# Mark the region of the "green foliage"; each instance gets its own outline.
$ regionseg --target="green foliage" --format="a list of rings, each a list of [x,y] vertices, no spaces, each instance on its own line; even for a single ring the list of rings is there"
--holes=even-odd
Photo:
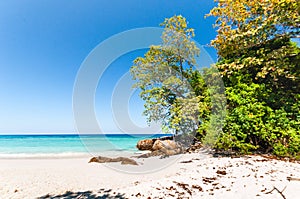
[[[299,155],[299,142],[300,137],[299,133],[300,129],[300,120],[293,120],[288,116],[292,114],[282,108],[275,110],[273,109],[263,100],[268,93],[266,93],[266,87],[262,84],[258,84],[252,83],[248,85],[244,83],[239,83],[231,87],[227,87],[226,89],[228,104],[228,113],[226,119],[226,123],[223,129],[224,132],[219,139],[217,146],[219,148],[239,150],[243,153],[248,153],[252,151],[257,150],[264,152],[274,152],[275,155],[284,156],[288,155],[293,156]],[[298,119],[300,116],[299,111],[298,113]]]
[[[194,35],[194,30],[187,27],[187,23],[185,18],[179,15],[166,19],[161,25],[165,27],[162,36],[162,45],[155,46],[151,46],[149,50],[143,57],[139,57],[134,60],[134,65],[131,69],[131,73],[136,82],[135,87],[141,89],[140,97],[145,101],[145,109],[144,114],[148,117],[148,122],[155,121],[161,122],[164,132],[192,133],[197,131],[199,121],[198,112],[203,116],[208,114],[209,110],[204,96],[207,91],[204,84],[204,80],[200,72],[193,70],[196,64],[195,57],[199,55],[200,51],[191,39]]]
[[[239,1],[223,0],[218,2],[218,6],[212,10],[210,14],[217,17],[218,37],[211,43],[217,48],[219,56],[218,68],[222,73],[227,95],[227,108],[226,123],[216,145],[217,148],[232,149],[247,153],[254,151],[271,152],[279,156],[300,157],[300,105],[299,101],[300,89],[300,48],[291,42],[291,38],[299,36],[300,21],[299,12],[299,1],[292,0],[249,1],[245,0]]]
[[[217,17],[215,26],[218,28],[218,36],[212,41],[212,45],[216,47],[220,56],[223,57],[239,57],[248,53],[248,48],[260,48],[260,46],[273,40],[286,37],[288,38],[295,37],[300,34],[300,17],[299,0],[241,0],[237,1],[231,0],[215,0],[219,4],[214,8],[212,9],[209,15]]]
[[[208,110],[205,115],[201,115],[201,119],[205,122],[199,127],[198,132],[202,137],[203,144],[210,146],[214,146],[216,142],[218,137],[222,132],[222,128],[224,124],[224,121],[226,113],[226,99],[224,87],[222,79],[217,68],[213,65],[209,68],[204,69],[203,75],[205,82],[207,86],[207,90],[204,96],[204,104],[207,108],[203,110]]]
[[[216,24],[218,35],[211,43],[218,51],[219,59],[217,65],[200,72],[195,69],[196,64],[195,57],[199,55],[199,50],[191,39],[194,37],[194,30],[187,27],[186,19],[179,15],[165,20],[162,24],[165,28],[162,37],[162,45],[151,47],[144,57],[137,57],[130,71],[137,82],[135,87],[142,89],[140,95],[145,102],[145,114],[149,121],[161,121],[164,132],[197,132],[204,143],[220,149],[235,150],[244,153],[251,153],[257,151],[274,154],[278,156],[300,158],[300,48],[295,44],[291,42],[291,38],[298,37],[300,33],[299,3],[295,0],[243,0],[237,1],[223,0],[218,2],[218,6],[212,9],[210,15],[217,17]],[[219,81],[218,72],[222,74],[223,82]]]

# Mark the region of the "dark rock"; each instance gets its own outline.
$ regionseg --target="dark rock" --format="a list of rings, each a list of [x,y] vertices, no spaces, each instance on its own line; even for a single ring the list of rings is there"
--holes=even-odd
[[[141,158],[146,158],[154,156],[158,156],[167,157],[173,155],[179,154],[183,152],[184,152],[184,150],[180,143],[174,141],[173,138],[173,136],[166,136],[166,137],[143,140],[142,140],[137,143],[137,148],[141,150],[149,150],[152,152],[138,156],[136,157]]]
[[[153,145],[152,147],[152,151],[165,150],[174,150],[180,147],[175,141],[171,140],[156,140]]]
[[[110,158],[101,156],[97,156],[99,157],[94,157],[90,159],[89,163],[94,162],[100,163],[113,162],[121,162],[122,165],[138,165],[138,164],[135,160],[125,157]]]
[[[162,156],[163,158],[166,157],[179,154],[183,152],[184,151],[180,145],[173,141],[169,140],[162,141],[160,140],[156,140],[154,146],[153,144],[152,152],[145,154],[143,154],[139,156],[136,157],[139,158],[146,158],[156,156]]]
[[[166,136],[159,138],[147,139],[138,141],[137,145],[135,146],[140,150],[148,150],[153,151],[152,148],[155,142],[158,140],[164,141],[165,140],[173,140],[173,136]]]
[[[152,139],[145,139],[147,140],[142,140],[138,141],[137,145],[135,146],[140,150],[152,150],[152,147],[154,143],[154,140]]]

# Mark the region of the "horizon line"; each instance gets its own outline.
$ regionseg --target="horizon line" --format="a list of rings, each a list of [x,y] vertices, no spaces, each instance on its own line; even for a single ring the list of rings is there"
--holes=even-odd
[[[73,133],[55,133],[57,134],[46,133],[36,134],[38,133],[28,134],[1,134],[0,132],[0,136],[58,136],[79,135],[77,136],[84,135],[82,136],[88,135],[92,136],[107,135],[174,135],[170,133],[131,133],[133,134],[125,133],[92,133]]]

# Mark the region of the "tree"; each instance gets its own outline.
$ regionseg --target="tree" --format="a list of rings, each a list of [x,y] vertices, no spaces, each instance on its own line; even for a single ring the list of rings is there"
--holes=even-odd
[[[204,101],[203,93],[208,92],[203,83],[203,78],[199,71],[193,69],[196,64],[195,57],[199,55],[200,51],[191,39],[194,37],[194,30],[187,27],[186,19],[180,15],[168,18],[160,25],[164,27],[162,35],[162,45],[154,46],[150,46],[150,48],[143,57],[139,57],[134,60],[134,65],[131,69],[131,73],[136,82],[135,87],[141,89],[140,97],[145,101],[145,109],[144,114],[148,117],[148,122],[155,121],[161,122],[164,130],[168,129],[172,134],[175,130],[176,133],[196,133],[199,123],[199,114],[203,116],[207,114],[208,111]]]
[[[258,48],[263,45],[279,39],[299,37],[300,29],[300,11],[299,2],[295,0],[241,0],[237,1],[233,0],[220,0],[215,8],[212,9],[209,15],[217,17],[216,24],[218,34],[216,39],[211,42],[216,48],[220,57],[230,57],[239,56],[246,53],[250,49]]]
[[[247,152],[258,149],[264,152],[271,152],[281,156],[300,156],[300,78],[300,49],[290,39],[299,37],[300,31],[300,8],[297,0],[241,0],[237,1],[229,0],[218,1],[217,7],[213,8],[209,15],[217,17],[216,24],[218,34],[212,45],[217,49],[219,57],[217,67],[221,71],[225,85],[228,103],[227,107],[228,113],[222,135],[219,140],[218,148],[231,148]]]

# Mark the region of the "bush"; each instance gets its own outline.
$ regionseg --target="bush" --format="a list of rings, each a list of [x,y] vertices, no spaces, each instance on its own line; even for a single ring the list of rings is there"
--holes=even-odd
[[[238,83],[231,87],[227,87],[226,90],[228,105],[228,110],[226,118],[226,123],[223,129],[223,131],[216,144],[216,148],[223,149],[231,149],[239,151],[242,153],[250,153],[256,151],[267,153],[271,152],[278,156],[299,157],[300,145],[300,125],[299,100],[289,106],[287,104],[277,110],[271,107],[266,103],[268,96],[272,95],[264,84],[251,83],[248,85],[245,83]]]

